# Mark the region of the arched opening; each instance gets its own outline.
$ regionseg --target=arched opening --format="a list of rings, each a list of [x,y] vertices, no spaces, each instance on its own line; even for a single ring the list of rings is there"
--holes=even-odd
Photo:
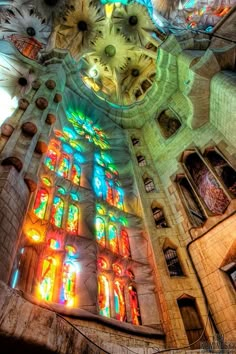
[[[233,168],[220,153],[213,148],[214,149],[208,149],[208,150],[205,154],[206,157],[210,163],[217,175],[219,176],[226,187],[233,196],[236,196],[236,172]]]
[[[168,247],[164,250],[164,254],[166,262],[170,276],[182,276],[184,275],[182,269],[177,253],[176,249]]]
[[[181,124],[179,120],[173,112],[169,109],[167,109],[160,114],[157,120],[160,127],[160,129],[162,136],[166,139],[170,138],[173,134],[174,135],[181,126]]]
[[[119,252],[118,240],[117,229],[113,224],[110,224],[108,230],[108,236],[109,246],[112,252],[117,253]]]
[[[164,215],[163,209],[158,203],[154,202],[151,204],[152,214],[153,212],[153,217],[155,222],[156,228],[167,228],[168,226],[167,222]]]
[[[49,196],[49,195],[46,189],[42,188],[40,188],[37,193],[36,196],[33,210],[36,216],[41,219],[44,219],[47,207]]]
[[[52,301],[55,282],[56,272],[56,260],[52,257],[47,257],[47,258],[43,260],[41,279],[39,287],[39,293],[42,300],[48,301]]]
[[[138,297],[137,292],[134,286],[132,285],[130,285],[128,289],[129,290],[129,294],[130,304],[131,309],[132,323],[135,325],[141,325],[141,318],[139,306]]]
[[[200,344],[203,342],[207,342],[207,338],[205,332],[203,333],[204,329],[201,318],[198,311],[196,304],[196,302],[194,298],[186,297],[187,298],[182,298],[177,300],[179,308],[182,318],[187,336],[190,346],[192,350],[196,349],[200,349]],[[198,339],[201,338],[201,340]]]
[[[60,197],[56,196],[54,198],[52,207],[51,212],[51,217],[50,219],[51,223],[60,228],[62,226],[62,222],[64,211],[64,202]]]
[[[204,162],[197,153],[189,154],[185,160],[185,165],[191,176],[193,180],[196,187],[198,193],[201,197],[208,208],[213,215],[223,214],[230,202],[228,198],[212,173],[208,168]]]
[[[78,232],[79,215],[79,211],[78,207],[73,204],[70,204],[69,207],[68,214],[67,223],[66,227],[68,232],[75,234]]]
[[[105,224],[104,220],[100,217],[96,217],[95,223],[96,233],[96,239],[99,244],[103,247],[105,247],[106,243],[105,234]]]
[[[126,310],[125,305],[124,290],[124,286],[119,281],[115,281],[114,284],[114,302],[115,318],[118,320],[122,321],[126,321]]]
[[[98,280],[98,298],[99,314],[106,317],[110,317],[110,309],[109,290],[109,283],[105,275],[99,275]]]

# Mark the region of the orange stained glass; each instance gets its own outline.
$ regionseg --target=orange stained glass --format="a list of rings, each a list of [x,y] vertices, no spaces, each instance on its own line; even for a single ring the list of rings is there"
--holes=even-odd
[[[111,252],[118,253],[119,251],[118,241],[117,232],[117,228],[113,225],[109,225],[109,229],[108,233],[109,237],[109,243],[110,249],[113,251]]]
[[[104,275],[100,275],[98,278],[98,300],[99,310],[99,314],[106,317],[110,317],[110,310],[109,291],[109,283],[107,279]]]
[[[124,287],[119,281],[115,281],[114,286],[114,298],[115,312],[115,316],[117,320],[124,321],[126,320],[126,312],[124,294]]]
[[[56,262],[54,258],[50,257],[44,259],[43,263],[41,279],[39,287],[40,298],[46,301],[52,301],[53,295],[54,286],[56,274]]]
[[[36,216],[41,219],[44,219],[48,202],[49,195],[46,189],[42,188],[40,188],[37,193],[35,201],[33,210]]]

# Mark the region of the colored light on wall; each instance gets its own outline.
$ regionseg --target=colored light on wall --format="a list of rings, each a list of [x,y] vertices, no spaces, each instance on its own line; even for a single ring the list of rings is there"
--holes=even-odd
[[[64,178],[68,178],[69,171],[70,167],[70,160],[68,155],[64,154],[62,154],[60,160],[58,171],[58,175]]]
[[[56,274],[56,262],[54,258],[50,257],[44,259],[43,263],[41,281],[39,287],[40,298],[46,301],[52,301],[53,296],[53,292]]]
[[[101,215],[105,215],[105,210],[100,204],[96,204],[96,209],[97,213]]]
[[[55,196],[53,202],[51,213],[51,220],[52,224],[53,224],[58,227],[61,227],[62,223],[62,221],[64,210],[64,203],[62,199],[60,198],[61,197]]]
[[[106,317],[110,317],[110,311],[109,292],[109,284],[107,279],[104,275],[100,275],[98,278],[98,300],[99,310],[99,314]]]
[[[42,181],[46,186],[50,187],[52,185],[50,179],[46,177],[42,177]]]
[[[116,263],[115,262],[112,266],[112,268],[116,276],[121,276],[122,274],[122,267]]]
[[[65,134],[69,139],[77,139],[78,137],[78,136],[74,130],[69,127],[65,127],[64,126],[63,131]]]
[[[63,281],[62,279],[63,285],[63,294],[62,301],[66,306],[70,307],[74,306],[75,298],[75,293],[76,273],[76,268],[74,264],[70,261],[64,263],[63,270]]]
[[[108,265],[105,259],[101,257],[98,259],[98,267],[100,267],[102,269],[107,269],[108,267]]]
[[[117,231],[116,227],[113,225],[109,225],[108,233],[109,243],[110,248],[112,252],[117,253],[119,252],[118,242]]]
[[[33,209],[35,214],[38,218],[43,219],[45,216],[45,214],[47,206],[49,196],[48,192],[44,188],[40,188],[37,193],[34,205],[34,209]]]
[[[53,149],[49,149],[46,156],[44,164],[52,171],[55,171],[56,166],[57,162],[57,154]]]
[[[73,164],[71,171],[71,179],[73,183],[78,185],[80,184],[80,180],[81,170],[80,168],[77,164]]]
[[[57,187],[57,192],[62,195],[65,195],[66,193],[66,192],[65,188],[61,187],[62,186],[57,186],[58,188]]]
[[[33,229],[29,229],[27,232],[27,236],[32,240],[35,242],[37,242],[41,241],[41,236],[39,232],[37,230]]]
[[[74,246],[68,245],[66,245],[65,249],[67,253],[68,257],[75,257],[77,256],[77,252]]]
[[[72,204],[70,204],[69,207],[67,223],[67,227],[66,225],[67,231],[68,231],[72,233],[77,233],[78,231],[79,212],[79,211],[78,207]]]
[[[17,284],[19,276],[19,270],[18,269],[14,272],[11,285],[12,288],[15,288]]]
[[[59,241],[54,239],[50,239],[49,242],[49,247],[54,250],[56,250],[60,249],[60,245]]]
[[[79,197],[77,193],[75,193],[71,192],[70,195],[71,199],[75,201],[79,201]]]
[[[70,146],[66,144],[62,144],[63,151],[64,151],[68,154],[73,154],[73,150]]]

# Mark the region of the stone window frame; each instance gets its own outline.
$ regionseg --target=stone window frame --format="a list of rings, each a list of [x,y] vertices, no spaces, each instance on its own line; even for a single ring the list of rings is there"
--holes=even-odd
[[[149,176],[144,177],[143,175],[144,188],[145,188],[146,193],[151,193],[149,192],[155,191],[155,185],[153,179]]]
[[[179,255],[178,249],[176,246],[166,244],[163,248],[163,250],[165,261],[168,271],[170,277],[181,277],[185,276],[185,275],[182,264],[181,259]],[[168,264],[168,260],[174,260],[174,267],[177,263],[178,267],[176,267],[177,273],[179,272],[179,274],[171,274],[170,267],[173,264]],[[166,254],[168,250],[172,251],[174,257],[167,259]]]
[[[141,154],[136,154],[136,156],[138,164],[140,167],[145,166],[147,165],[145,157]]]
[[[165,228],[169,228],[169,224],[165,215],[162,205],[155,201],[153,201],[151,205],[151,207],[152,213],[156,228],[159,229]],[[160,220],[164,219],[166,225],[164,226],[157,226],[161,224],[156,222]],[[161,218],[155,217],[157,214],[158,209],[162,214],[160,217]],[[154,210],[155,209],[157,210]]]

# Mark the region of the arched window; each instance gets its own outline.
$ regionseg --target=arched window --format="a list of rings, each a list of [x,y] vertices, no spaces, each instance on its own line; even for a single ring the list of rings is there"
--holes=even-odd
[[[62,278],[63,288],[61,302],[67,306],[71,308],[74,304],[75,300],[75,294],[76,274],[76,268],[75,264],[71,261],[66,261],[63,266],[63,274]]]
[[[221,154],[219,153],[214,149],[211,149],[207,151],[205,155],[208,160],[218,176],[220,177],[225,185],[231,193],[235,196],[236,196],[236,172],[229,164]]]
[[[176,131],[180,128],[181,124],[179,120],[177,119],[175,115],[170,109],[163,111],[158,118],[158,121],[160,128],[161,133],[164,138],[167,139],[176,133]]]
[[[198,192],[201,197],[204,201],[209,210],[214,214],[222,214],[229,205],[229,200],[220,186],[218,182],[212,173],[207,167],[203,161],[197,153],[192,153],[186,158],[185,163],[186,166],[196,186]]]
[[[37,193],[34,205],[34,212],[37,217],[41,219],[43,219],[45,216],[45,214],[48,202],[49,195],[46,189],[42,188],[40,188]]]
[[[145,166],[146,165],[146,161],[144,156],[140,155],[135,156],[137,157],[138,165],[141,166]]]
[[[108,234],[109,245],[112,252],[117,253],[119,252],[117,232],[117,228],[113,225],[109,225]]]
[[[124,321],[126,320],[126,311],[125,304],[124,291],[124,287],[119,281],[115,281],[114,284],[114,299],[115,313],[115,317],[117,320]]]
[[[109,291],[109,284],[107,278],[103,275],[99,275],[98,280],[98,300],[99,310],[99,314],[106,317],[110,317],[110,310]]]
[[[49,149],[46,156],[44,164],[52,171],[55,171],[57,162],[57,154],[53,149]]]
[[[155,190],[155,186],[152,178],[151,178],[147,176],[146,176],[144,177],[143,178],[144,184],[146,192],[150,192],[154,190]]]
[[[124,204],[123,206],[124,200],[124,193],[122,189],[118,187],[116,187],[113,189],[114,199],[114,206],[121,210],[125,209],[124,208]]]
[[[64,153],[62,153],[60,159],[58,170],[58,175],[64,178],[68,178],[70,166],[70,159],[68,155]]]
[[[62,199],[60,197],[56,196],[55,195],[53,202],[51,213],[51,223],[58,227],[61,227],[62,223],[62,220],[64,212],[64,203]]]
[[[106,200],[109,204],[113,205],[113,181],[111,180],[107,181],[106,182]]]
[[[190,220],[193,226],[197,227],[201,225],[205,222],[206,218],[206,217],[202,208],[195,194],[186,177],[182,176],[177,176],[181,197],[183,198],[184,205]]]
[[[106,186],[104,180],[105,179],[104,172],[103,168],[96,166],[94,172],[94,180],[93,184],[95,193],[97,197],[105,199],[106,193]]]
[[[134,286],[130,285],[129,288],[129,295],[131,311],[132,319],[132,323],[135,325],[141,325],[141,317],[139,307],[138,297],[136,289],[135,290]]]
[[[129,238],[128,234],[125,229],[122,228],[121,231],[121,243],[122,251],[122,255],[126,257],[130,257],[131,255],[129,242]]]
[[[164,215],[163,210],[160,206],[154,203],[152,203],[151,207],[153,215],[154,220],[157,228],[167,228],[168,226]]]
[[[105,223],[101,217],[96,217],[96,239],[99,244],[104,247],[105,247],[106,243],[105,236]]]
[[[73,164],[71,171],[71,180],[74,184],[79,185],[80,185],[80,181],[81,171],[80,167],[76,164]]]
[[[178,258],[177,251],[174,249],[169,247],[164,250],[164,253],[166,262],[169,272],[170,276],[182,276],[184,275]]]
[[[79,232],[78,231],[79,214],[79,210],[78,207],[73,204],[70,204],[69,207],[68,214],[67,223],[66,227],[68,232],[75,233]]]
[[[42,270],[41,279],[39,287],[40,298],[46,301],[52,301],[53,295],[54,286],[56,274],[56,261],[55,259],[51,257],[47,257],[43,262]]]

